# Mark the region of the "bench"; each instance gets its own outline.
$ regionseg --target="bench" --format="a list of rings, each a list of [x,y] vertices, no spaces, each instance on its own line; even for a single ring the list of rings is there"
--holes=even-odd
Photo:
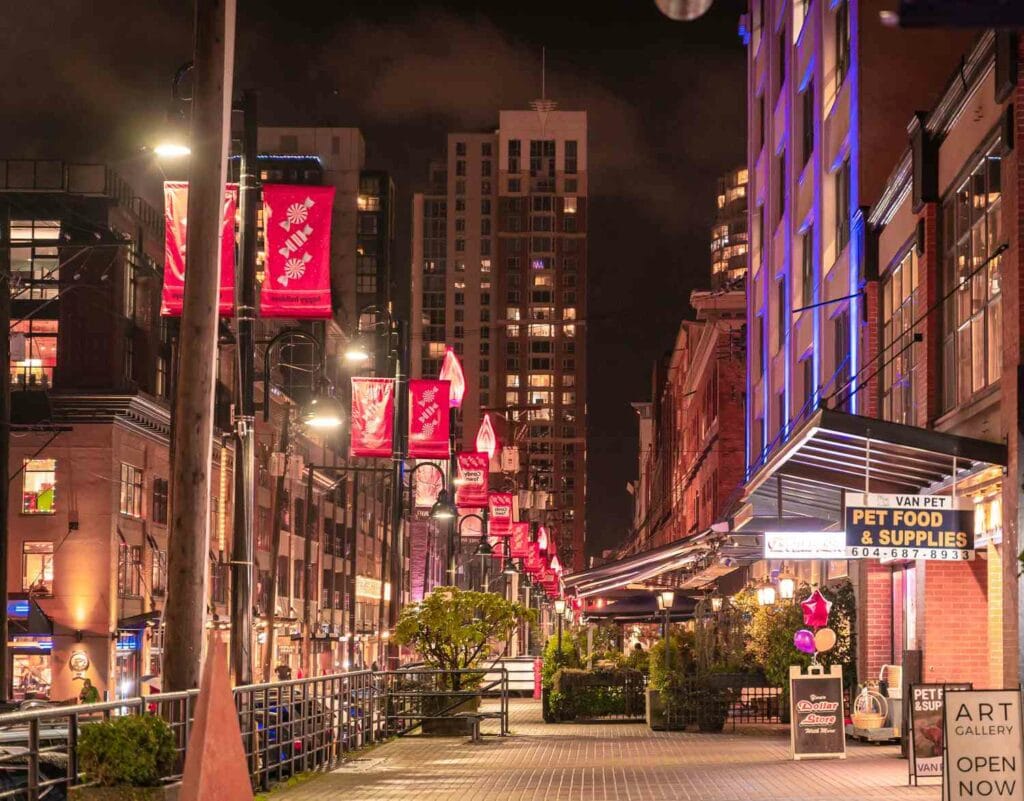
[[[486,719],[496,719],[503,720],[504,716],[501,712],[491,712],[465,711],[456,713],[453,717],[469,721],[471,729],[470,733],[471,741],[475,743],[482,741],[482,735],[480,729],[481,722]]]

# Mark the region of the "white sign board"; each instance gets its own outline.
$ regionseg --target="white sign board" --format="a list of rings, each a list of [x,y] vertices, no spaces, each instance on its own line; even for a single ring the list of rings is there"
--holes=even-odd
[[[764,533],[764,558],[782,560],[840,560],[846,558],[846,540],[844,531],[771,531]]]
[[[947,690],[944,699],[944,743],[945,747],[943,793],[944,801],[975,801],[982,798],[991,801],[1024,801],[1024,743],[1021,736],[1021,690]]]

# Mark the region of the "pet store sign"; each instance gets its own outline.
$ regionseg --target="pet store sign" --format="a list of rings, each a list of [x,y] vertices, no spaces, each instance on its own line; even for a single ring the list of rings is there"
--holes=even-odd
[[[875,558],[887,560],[971,561],[974,557],[974,510],[968,499],[936,495],[909,495],[866,493],[845,493],[845,510],[846,553],[848,558]]]

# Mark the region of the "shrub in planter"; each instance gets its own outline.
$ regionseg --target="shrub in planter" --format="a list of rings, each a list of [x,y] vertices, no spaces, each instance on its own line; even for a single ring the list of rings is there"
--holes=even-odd
[[[617,668],[588,671],[579,669],[563,668],[556,673],[553,680],[553,686],[548,695],[549,714],[552,719],[560,721],[594,719],[611,716],[619,716],[639,713],[643,703],[643,676],[639,671]]]
[[[79,737],[79,765],[89,783],[95,786],[90,797],[112,799],[116,798],[135,799],[162,798],[162,791],[137,791],[131,788],[160,788],[164,777],[173,771],[176,756],[172,729],[163,719],[149,715],[128,715],[84,726]],[[90,794],[81,794],[77,797],[88,798]]]

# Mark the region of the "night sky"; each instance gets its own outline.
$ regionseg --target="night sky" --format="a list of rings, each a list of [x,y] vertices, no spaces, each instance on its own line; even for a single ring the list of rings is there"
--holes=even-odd
[[[695,23],[675,23],[660,15],[652,0],[476,2],[298,3],[241,0],[234,87],[259,89],[263,124],[323,124],[359,126],[366,137],[369,167],[389,170],[396,177],[401,211],[397,258],[408,260],[410,193],[422,187],[428,159],[442,154],[447,131],[494,128],[500,108],[523,108],[540,93],[540,47],[547,46],[547,94],[565,109],[589,112],[591,188],[590,249],[588,550],[594,554],[617,543],[628,529],[631,502],[624,485],[636,474],[636,420],[629,401],[650,399],[650,363],[671,346],[691,289],[707,285],[716,176],[745,160],[745,60],[738,29],[741,0],[718,0],[711,12]],[[106,161],[145,191],[154,192],[161,177],[140,146],[153,142],[164,118],[175,68],[191,58],[192,3],[100,0],[85,4],[44,1],[6,4],[0,35],[0,71],[4,76],[5,119],[0,128],[0,156]]]

